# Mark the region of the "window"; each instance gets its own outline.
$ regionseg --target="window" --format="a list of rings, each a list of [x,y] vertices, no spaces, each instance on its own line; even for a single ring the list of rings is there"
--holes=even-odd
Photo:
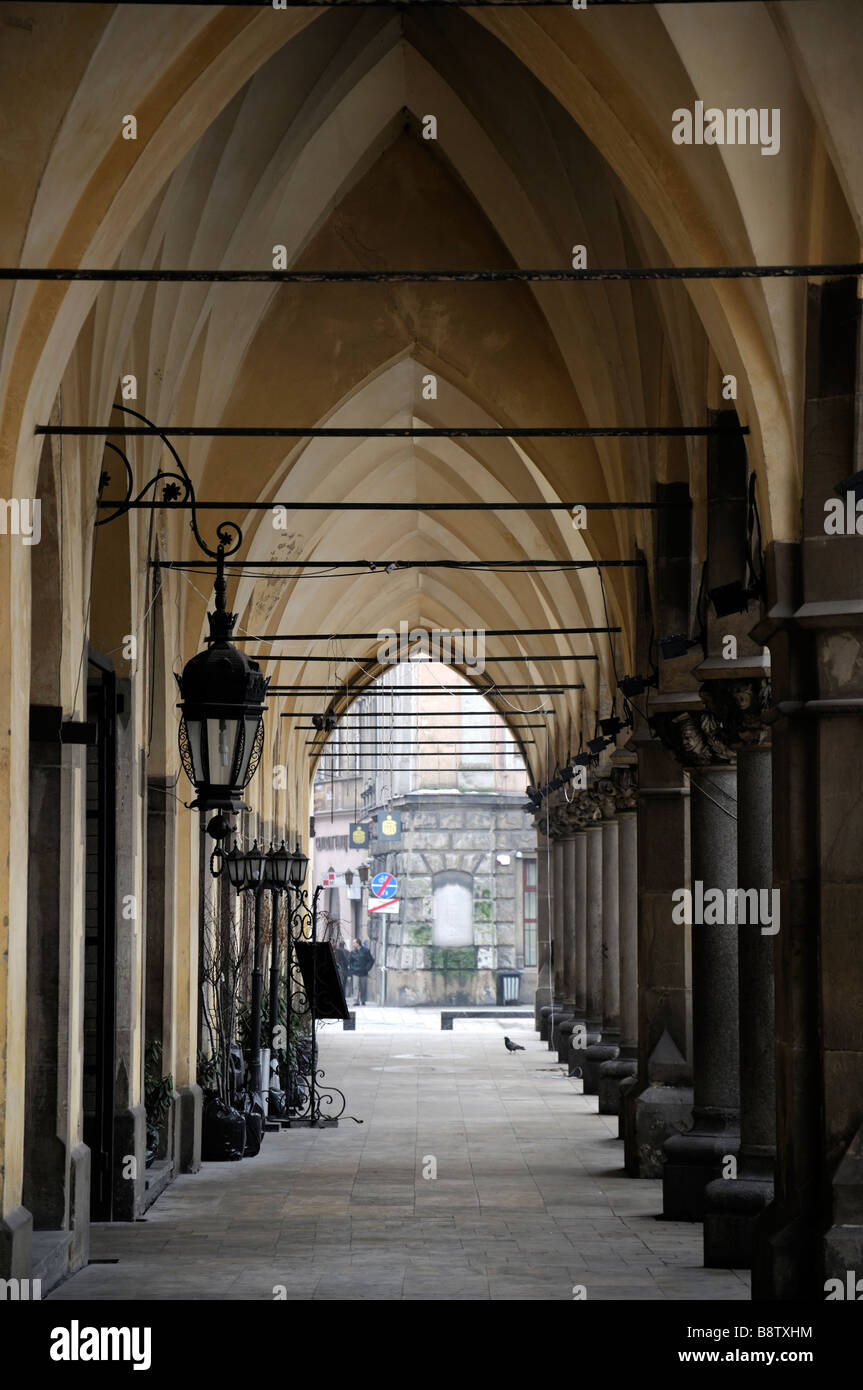
[[[536,966],[537,962],[537,861],[533,859],[523,859],[523,923],[524,945],[524,967]]]
[[[434,875],[432,883],[433,891],[433,945],[446,948],[469,946],[473,945],[473,888],[471,875],[453,870]]]

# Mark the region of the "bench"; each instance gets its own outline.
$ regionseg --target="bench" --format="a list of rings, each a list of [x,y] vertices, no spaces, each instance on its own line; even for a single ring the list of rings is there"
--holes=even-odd
[[[534,1018],[533,1010],[518,1010],[511,1007],[498,1009],[441,1009],[441,1029],[453,1031],[453,1020],[457,1018]]]

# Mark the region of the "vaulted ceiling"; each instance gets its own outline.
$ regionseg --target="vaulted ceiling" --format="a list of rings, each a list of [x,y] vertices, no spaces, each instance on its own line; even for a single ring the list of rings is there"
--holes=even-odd
[[[368,8],[258,10],[239,7],[3,5],[0,75],[11,171],[0,226],[2,264],[225,269],[271,268],[274,245],[285,246],[289,268],[333,269],[568,267],[573,245],[584,244],[590,266],[758,264],[859,259],[863,169],[852,113],[863,45],[863,8],[845,0],[793,3],[552,9]],[[162,425],[525,426],[704,424],[727,372],[736,376],[767,541],[798,535],[805,281],[536,284],[19,284],[0,301],[6,323],[0,379],[0,460],[7,495],[29,495],[39,458],[32,427],[48,418],[61,386],[65,421],[105,422],[124,373],[138,377],[137,407]],[[697,504],[705,495],[703,439],[194,439],[177,443],[201,498],[252,501],[529,501],[649,499],[656,481],[687,481]],[[315,576],[247,570],[231,587],[242,628],[253,633],[377,631],[405,620],[414,626],[504,628],[589,625],[618,623],[617,672],[632,666],[637,608],[634,571],[597,572],[438,569]],[[653,554],[650,514],[595,511],[579,533],[564,512],[346,511],[297,511],[277,530],[268,511],[232,513],[245,529],[244,559],[262,561],[611,559]],[[586,693],[555,697],[560,731],[602,708],[615,681],[608,641],[593,639],[598,662],[563,660],[567,650],[591,650],[588,638],[495,638],[494,649],[527,659],[488,671],[504,680],[584,681]],[[672,111],[694,103],[781,109],[781,151],[672,143]],[[152,529],[137,517],[129,528],[141,580],[148,555],[194,560],[187,517],[161,512]],[[192,575],[177,583],[176,668],[201,642],[209,583]],[[89,547],[102,440],[80,444],[83,543]],[[268,668],[282,683],[319,683],[322,670],[294,643]],[[140,486],[160,462],[159,441],[135,440],[128,446]],[[530,666],[526,653],[556,650],[561,664]],[[138,140],[121,139],[124,114],[137,116]],[[437,140],[422,138],[425,115],[437,117]],[[211,538],[220,513],[206,513],[200,525]],[[425,399],[423,378],[436,377],[437,398]]]

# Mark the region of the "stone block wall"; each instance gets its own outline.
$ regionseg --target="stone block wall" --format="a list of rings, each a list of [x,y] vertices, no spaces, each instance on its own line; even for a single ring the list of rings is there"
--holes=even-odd
[[[373,856],[373,872],[393,872],[399,882],[400,914],[374,921],[373,951],[379,964],[384,960],[383,936],[386,931],[387,1003],[391,1005],[495,1005],[499,970],[510,967],[522,970],[520,1001],[532,1000],[536,977],[536,967],[525,968],[521,905],[522,859],[515,856],[536,857],[536,840],[531,821],[522,809],[523,797],[480,793],[423,794],[418,792],[395,798],[392,805],[402,813],[402,833],[398,846]],[[434,878],[447,870],[469,874],[473,887],[473,944],[446,948],[434,942]],[[370,997],[380,997],[380,975],[376,968],[371,981]],[[510,864],[497,864],[498,854],[509,854]]]

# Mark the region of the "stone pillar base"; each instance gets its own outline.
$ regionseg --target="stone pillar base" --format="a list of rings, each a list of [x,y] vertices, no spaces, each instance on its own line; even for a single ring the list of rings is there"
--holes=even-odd
[[[141,1214],[146,1183],[146,1111],[142,1103],[114,1113],[114,1124],[113,1221],[133,1221]]]
[[[624,1125],[624,1165],[628,1176],[642,1178],[662,1178],[665,1161],[664,1150],[665,1142],[692,1124],[693,1090],[689,1087],[658,1084],[649,1084],[639,1091],[636,1082],[626,1095],[623,1109]]]
[[[541,1007],[539,1013],[540,1015],[539,1028],[540,1041],[548,1042],[549,1037],[550,1017],[552,1013],[552,1006],[550,1001]]]
[[[775,1199],[755,1220],[751,1291],[752,1301],[770,1300],[823,1299],[824,1295],[817,1277],[814,1258],[816,1237],[811,1225],[801,1216],[791,1217]]]
[[[0,1277],[4,1278],[29,1279],[31,1268],[31,1251],[33,1228],[32,1214],[24,1206],[18,1206],[6,1215],[0,1218]]]
[[[751,1269],[753,1258],[753,1238],[756,1219],[773,1198],[773,1184],[771,1180],[743,1176],[735,1179],[720,1179],[710,1182],[704,1190],[704,1266],[710,1268]]]
[[[174,1125],[175,1143],[175,1172],[195,1173],[201,1168],[201,1138],[203,1094],[200,1087],[195,1084],[179,1089],[179,1102],[175,1110]]]
[[[89,1147],[83,1143],[73,1149],[70,1155],[69,1180],[69,1222],[73,1236],[69,1254],[69,1274],[87,1266],[90,1250],[90,1206],[91,1156]]]
[[[547,1031],[547,1046],[549,1051],[557,1052],[559,1041],[559,1032],[561,1023],[570,1020],[573,1016],[571,1006],[564,1000],[554,1002],[553,1010],[549,1015]]]
[[[598,1090],[600,1114],[621,1115],[622,1086],[625,1081],[634,1079],[637,1071],[637,1061],[633,1058],[619,1056],[615,1059],[606,1061],[599,1067]],[[619,1131],[618,1137],[622,1138],[623,1134]]]
[[[582,1068],[585,1094],[598,1095],[599,1091],[599,1078],[601,1066],[608,1062],[614,1061],[619,1055],[619,1047],[612,1042],[602,1039],[597,1043],[587,1047]]]
[[[583,1078],[588,1049],[599,1044],[601,1037],[600,1025],[584,1020],[576,1020],[586,1031],[581,1035],[574,1029],[571,1039],[571,1043],[568,1061],[568,1075]],[[580,1040],[577,1046],[572,1044],[572,1038],[579,1036]]]
[[[695,1128],[690,1132],[672,1136],[664,1145],[665,1163],[662,1173],[663,1187],[663,1218],[671,1220],[698,1222],[705,1218],[705,1190],[708,1184],[721,1178],[725,1158],[739,1154],[740,1134],[734,1127],[735,1116],[731,1113],[725,1116],[695,1111]]]
[[[571,1045],[571,1038],[573,1029],[578,1019],[572,1015],[568,1015],[563,1021],[558,1031],[558,1046],[557,1050],[558,1062],[568,1064]]]
[[[833,1224],[825,1235],[823,1244],[824,1277],[843,1280],[845,1297],[859,1301],[863,1296],[863,1125],[861,1125],[836,1170],[832,1183]],[[832,1291],[838,1296],[835,1284]]]
[[[626,1134],[626,1111],[628,1096],[636,1087],[638,1083],[637,1072],[624,1078],[619,1085],[618,1136],[619,1141],[625,1142]]]
[[[550,1006],[552,997],[550,988],[546,986],[536,988],[535,992],[534,1009],[535,1027],[538,1032],[541,1028],[541,1010]]]

